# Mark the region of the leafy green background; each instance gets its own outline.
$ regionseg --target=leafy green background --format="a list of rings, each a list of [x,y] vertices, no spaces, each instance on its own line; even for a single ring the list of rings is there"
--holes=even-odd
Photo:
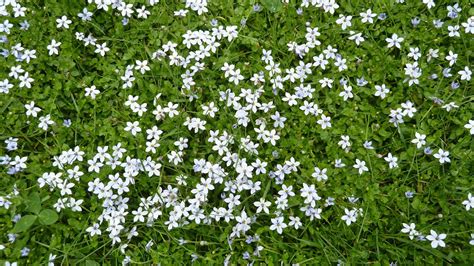
[[[268,229],[270,217],[259,218],[250,231],[260,235],[259,245],[263,246],[262,256],[254,260],[270,265],[295,263],[316,265],[340,262],[385,265],[396,260],[400,264],[461,264],[474,262],[474,248],[468,244],[474,223],[474,213],[466,211],[461,203],[473,189],[473,140],[463,125],[470,119],[474,108],[472,82],[462,82],[459,90],[450,89],[451,79],[428,79],[429,73],[441,73],[446,64],[444,57],[451,49],[460,55],[452,73],[471,65],[473,38],[463,32],[460,38],[448,38],[446,28],[435,30],[431,20],[438,18],[445,20],[447,1],[436,1],[436,8],[429,10],[419,0],[397,5],[392,1],[340,1],[336,14],[357,14],[371,8],[376,14],[386,12],[388,19],[372,24],[362,24],[355,16],[350,29],[362,33],[367,40],[358,47],[345,39],[350,35],[335,24],[336,18],[311,6],[298,16],[294,1],[287,5],[270,0],[261,1],[262,11],[253,13],[252,7],[257,1],[209,1],[209,13],[199,16],[191,11],[182,19],[173,18],[173,11],[185,6],[179,1],[164,1],[149,9],[153,15],[145,21],[132,18],[126,27],[114,12],[94,12],[93,22],[82,23],[76,18],[86,1],[25,1],[31,26],[28,32],[13,28],[9,43],[22,43],[27,49],[36,49],[38,58],[23,67],[36,79],[31,89],[13,88],[8,95],[0,95],[0,109],[4,120],[0,129],[0,140],[11,136],[19,138],[20,149],[12,153],[28,157],[28,170],[10,177],[2,170],[0,181],[1,193],[8,194],[16,183],[20,193],[9,210],[0,209],[0,242],[6,242],[6,233],[19,232],[18,240],[0,253],[0,260],[18,260],[25,264],[47,263],[49,253],[58,255],[56,261],[68,264],[119,264],[124,257],[106,236],[90,238],[85,231],[101,212],[100,201],[87,198],[86,184],[96,177],[88,173],[80,180],[84,189],[74,188],[76,198],[85,198],[83,214],[64,210],[56,217],[50,209],[60,194],[37,188],[37,179],[43,172],[54,171],[50,158],[77,145],[89,155],[99,146],[122,143],[132,155],[145,159],[144,136],[133,138],[123,130],[125,122],[137,119],[123,104],[129,94],[136,95],[151,108],[155,94],[162,93],[161,104],[172,101],[184,108],[180,116],[157,123],[150,113],[139,120],[143,130],[157,124],[164,132],[158,154],[165,154],[179,137],[190,138],[190,149],[186,152],[184,164],[176,167],[163,160],[164,168],[161,178],[140,177],[131,193],[137,197],[153,194],[157,187],[176,183],[174,177],[180,174],[192,175],[192,158],[205,158],[216,161],[209,145],[204,145],[208,133],[193,134],[181,126],[188,114],[204,118],[199,112],[201,104],[218,100],[218,91],[230,88],[235,91],[240,87],[223,82],[223,73],[219,70],[224,62],[234,63],[247,77],[265,68],[260,59],[262,49],[270,49],[282,68],[298,64],[298,58],[286,50],[289,41],[304,42],[305,21],[320,28],[322,45],[312,50],[306,59],[318,54],[328,45],[334,45],[348,62],[349,71],[338,72],[332,67],[325,71],[315,70],[308,80],[315,88],[323,75],[335,79],[346,78],[352,83],[362,75],[371,82],[364,88],[353,85],[354,99],[345,102],[338,95],[341,89],[317,90],[313,96],[322,109],[331,115],[332,129],[323,132],[316,123],[317,118],[304,116],[297,106],[287,106],[267,88],[261,99],[273,101],[288,119],[275,149],[264,145],[258,157],[275,165],[293,156],[302,163],[301,171],[286,178],[286,184],[300,187],[303,182],[315,183],[311,176],[313,166],[329,169],[329,182],[316,184],[322,197],[335,197],[337,207],[324,209],[321,220],[311,222],[304,220],[304,230],[287,229],[282,236]],[[135,261],[167,265],[174,262],[191,263],[191,254],[199,254],[198,264],[221,264],[230,253],[233,264],[243,264],[242,252],[252,253],[255,247],[238,238],[230,248],[226,239],[232,227],[226,224],[192,225],[170,231],[164,226],[165,216],[152,227],[138,226],[139,236],[130,243],[127,253]],[[118,73],[137,60],[151,59],[151,54],[168,40],[179,43],[187,30],[210,29],[210,20],[216,18],[220,25],[239,25],[244,17],[247,25],[239,27],[239,37],[231,43],[224,41],[216,54],[205,60],[207,69],[195,75],[197,100],[190,102],[178,90],[181,72],[163,62],[154,61],[145,75],[137,75],[133,89],[122,89]],[[441,57],[428,64],[424,59],[420,60],[423,71],[419,86],[408,87],[404,80],[403,65],[411,61],[406,55],[409,47],[417,46],[426,55],[428,48],[439,49]],[[432,249],[427,242],[412,241],[400,233],[401,223],[415,222],[419,231],[426,233],[431,229],[448,234],[446,249]],[[428,145],[435,151],[440,148],[449,150],[452,163],[443,165],[409,143],[416,131],[426,133]],[[42,115],[50,113],[56,123],[47,134],[37,127],[38,121],[26,117],[23,105],[32,100],[43,109]],[[208,121],[207,128],[228,130],[237,138],[255,134],[242,128],[230,129],[235,120],[231,111],[221,108],[218,119]],[[397,129],[388,122],[388,113],[407,100],[414,102],[419,112]],[[86,47],[74,38],[74,30],[92,34],[111,48],[105,57],[97,57],[92,47]],[[344,207],[352,207],[345,198],[352,195],[362,198],[357,205],[366,213],[354,226],[347,227],[341,219]],[[367,161],[370,172],[361,176],[351,167],[339,169],[332,167],[334,160],[341,157],[348,166],[357,158]],[[449,25],[464,22],[473,14],[468,0],[458,1],[463,10],[458,18],[444,22]],[[405,38],[401,51],[387,49],[385,39],[393,33],[401,34]],[[448,113],[432,102],[429,97],[438,97],[446,102],[455,101],[460,107]],[[385,161],[376,157],[389,152],[399,157],[400,168],[389,170]],[[389,96],[382,100],[373,96],[373,85],[383,83],[391,89]],[[46,47],[53,38],[62,42],[59,57],[48,57]],[[11,58],[0,58],[0,80],[6,79],[10,66],[17,65]],[[55,19],[63,15],[75,19],[69,30],[57,30]],[[342,134],[351,136],[352,151],[346,154],[336,144]],[[93,84],[102,92],[94,101],[84,97],[84,88]],[[196,180],[190,179],[188,187],[180,187],[180,195],[188,195]],[[33,249],[27,258],[20,258],[20,250],[26,246]],[[372,140],[375,150],[365,150],[362,145],[366,139]],[[414,28],[409,21],[416,16],[422,19],[420,25]],[[72,125],[69,129],[60,124],[63,119],[72,119]],[[275,194],[278,186],[271,182],[267,195]],[[209,195],[209,202],[220,202],[217,192]],[[413,200],[406,199],[404,193],[409,190],[416,192]],[[23,214],[16,226],[10,219],[16,214]],[[144,247],[151,239],[156,243],[148,253]],[[243,194],[243,202],[250,205],[250,194]],[[260,176],[264,189],[270,179]],[[279,160],[272,157],[273,149],[279,152]],[[178,239],[186,239],[188,244],[178,245]],[[295,197],[289,206],[300,204]],[[8,153],[2,145],[0,154]],[[138,203],[131,201],[131,210]],[[11,18],[16,24],[22,20]]]

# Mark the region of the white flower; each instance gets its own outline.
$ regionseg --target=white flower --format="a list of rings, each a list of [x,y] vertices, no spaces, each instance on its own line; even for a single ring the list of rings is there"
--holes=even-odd
[[[396,34],[393,34],[391,38],[386,38],[387,43],[388,41],[388,45],[387,47],[389,48],[394,46],[400,49],[401,49],[401,47],[400,43],[403,42],[404,38],[400,37]]]
[[[290,216],[289,219],[290,219],[289,226],[293,226],[296,230],[300,228],[302,226],[301,219],[298,217]]]
[[[368,171],[369,170],[367,166],[366,167],[366,162],[358,159],[356,159],[356,164],[353,165],[354,168],[358,169],[358,171],[360,175],[364,172]]]
[[[382,99],[384,99],[386,96],[388,92],[389,94],[390,90],[385,86],[387,85],[384,84],[380,85],[375,85],[375,87],[376,91],[374,95],[380,97]]]
[[[270,226],[270,230],[274,231],[275,230],[279,233],[277,234],[282,234],[283,229],[287,227],[287,225],[288,224],[284,223],[284,217],[276,217],[278,218],[273,218],[271,219],[272,225]]]
[[[99,228],[99,224],[95,223],[94,225],[93,223],[93,226],[87,228],[86,231],[86,232],[90,233],[91,236],[97,235],[101,235],[101,230]]]
[[[461,80],[467,80],[467,81],[471,80],[472,71],[467,67],[469,66],[465,66],[465,68],[464,69],[459,71],[458,74],[462,75],[461,76]]]
[[[459,55],[454,53],[450,50],[448,53],[448,55],[444,58],[449,61],[449,65],[452,66],[456,63],[458,56]]]
[[[51,120],[50,114],[43,116],[39,118],[40,122],[38,126],[40,128],[44,130],[47,130],[49,126],[50,125],[54,124],[54,121]]]
[[[393,157],[391,153],[389,153],[384,159],[389,163],[389,167],[390,169],[395,168],[399,167],[397,163],[398,159],[397,157]]]
[[[470,16],[472,17],[468,18],[467,22],[461,24],[464,28],[465,26],[465,33],[469,33],[474,34],[474,16]]]
[[[416,225],[413,223],[408,224],[404,223],[403,222],[403,227],[404,227],[401,231],[402,233],[406,233],[409,234],[409,238],[412,239],[419,234],[415,229]]]
[[[372,142],[373,141],[370,141],[366,140],[363,145],[364,147],[365,148],[370,150],[374,149]]]
[[[322,129],[326,129],[327,127],[331,127],[331,121],[330,123],[331,118],[326,116],[323,113],[321,116],[321,119],[316,122],[319,124],[320,124]]]
[[[93,52],[98,53],[102,56],[104,56],[106,52],[110,51],[110,49],[108,48],[106,43],[105,42],[100,45],[98,44],[94,45],[96,46],[96,50]]]
[[[470,192],[468,195],[468,199],[463,201],[462,204],[465,205],[467,211],[468,211],[472,208],[474,208],[474,198]]]
[[[235,207],[235,206],[239,206],[241,204],[240,199],[241,196],[239,195],[235,195],[231,193],[228,197],[224,199],[224,202],[228,203],[229,209],[231,209]]]
[[[460,37],[460,35],[459,31],[460,27],[459,25],[454,25],[456,26],[448,26],[448,32],[449,30],[448,36],[451,37]]]
[[[69,28],[69,25],[73,22],[66,17],[67,16],[62,16],[62,17],[56,20],[57,24],[57,28],[61,28],[63,27],[67,29]]]
[[[415,144],[416,144],[416,145],[418,149],[425,145],[426,143],[425,138],[426,140],[426,135],[418,133],[417,131],[415,134],[415,140],[414,138],[411,142]]]
[[[82,13],[77,14],[79,15],[77,16],[82,19],[80,20],[87,21],[91,21],[91,20],[93,13],[87,10],[87,8],[84,8],[82,12]]]
[[[338,145],[342,147],[344,149],[345,149],[351,146],[350,139],[351,138],[347,135],[343,135],[342,134],[341,139],[338,143]]]
[[[427,5],[428,9],[430,9],[435,6],[435,4],[434,0],[423,0],[423,3]]]
[[[86,97],[90,96],[93,99],[97,98],[96,97],[100,92],[101,91],[97,90],[95,85],[94,85],[90,87],[86,87],[85,90],[85,95]]]
[[[341,218],[348,226],[355,222],[356,222],[357,217],[357,213],[355,209],[349,210],[346,207],[344,210],[345,214]]]
[[[474,120],[469,120],[467,124],[464,125],[464,129],[465,128],[470,130],[470,134],[473,135],[474,135]]]
[[[319,84],[320,83],[322,88],[327,87],[332,88],[333,80],[326,77],[322,78],[324,79],[319,80]]]
[[[148,67],[148,62],[147,60],[139,61],[141,60],[136,60],[136,64],[135,69],[140,71],[141,74],[146,74],[144,73],[151,70],[149,66]]]
[[[51,253],[50,252],[48,262],[48,266],[54,266],[54,260],[56,259],[57,255],[55,255]]]
[[[122,4],[120,4],[117,9],[120,11],[121,11],[121,15],[127,17],[131,17],[131,16],[134,12],[133,8],[133,4],[127,4],[124,2],[118,2]]]
[[[85,201],[82,199],[76,200],[73,198],[69,198],[69,203],[66,205],[74,212],[81,212],[82,210],[81,206],[80,205]]]
[[[410,231],[415,230],[415,226],[417,226],[413,223],[412,223],[409,225],[405,223],[403,223],[404,228],[400,231],[404,233],[409,233]]]
[[[10,166],[11,165],[19,169],[25,169],[27,168],[26,161],[29,159],[26,157],[15,156],[14,160],[10,162]]]
[[[50,56],[54,54],[58,55],[59,54],[59,50],[58,49],[61,44],[62,44],[61,42],[57,42],[53,39],[52,38],[51,44],[48,45],[47,48]]]
[[[447,104],[442,106],[442,108],[449,112],[450,111],[453,109],[460,107],[454,103],[456,102],[451,102]]]
[[[326,175],[327,169],[325,168],[321,170],[320,168],[316,167],[315,166],[312,176],[313,177],[317,179],[317,181],[327,180],[328,178],[327,173]]]
[[[146,19],[151,14],[150,11],[146,10],[146,8],[147,7],[143,6],[141,8],[136,10],[137,12],[137,16],[138,18],[142,18]]]
[[[350,86],[346,86],[345,84],[344,89],[342,92],[340,92],[339,96],[343,97],[344,101],[346,101],[350,98],[353,98],[352,87]]]
[[[240,81],[244,79],[244,76],[240,74],[240,69],[238,69],[234,71],[233,70],[228,72],[230,72],[229,82],[233,82],[236,85],[238,85]]]
[[[376,13],[372,13],[371,9],[369,9],[365,12],[360,13],[361,18],[362,16],[361,22],[363,23],[367,23],[367,22],[372,24],[373,22],[373,18],[377,16],[377,14]]]
[[[171,118],[178,115],[180,113],[176,110],[178,109],[178,104],[174,104],[171,102],[169,102],[167,107],[164,108],[163,111],[168,114],[169,117]]]
[[[434,154],[434,157],[440,160],[438,161],[442,164],[451,162],[449,158],[449,152],[447,151],[442,150],[444,149],[439,149],[438,153]]]
[[[174,16],[181,17],[185,17],[189,11],[190,10],[185,9],[182,9],[174,11]]]
[[[408,53],[408,57],[410,57],[414,59],[416,61],[421,57],[421,53],[419,48],[417,47],[413,48],[411,47],[409,48],[410,52]]]
[[[261,213],[263,211],[268,214],[269,214],[269,209],[267,208],[271,206],[271,202],[267,201],[263,198],[261,198],[260,201],[256,202],[254,202],[254,206],[257,207],[256,213]]]
[[[25,72],[25,71],[26,70],[22,69],[21,65],[17,65],[19,66],[12,66],[10,69],[10,73],[8,75],[9,77],[13,77],[13,78],[17,79],[19,78],[19,74],[21,74]],[[8,81],[7,79],[6,81]]]
[[[29,73],[27,72],[25,72],[25,74],[21,76],[19,76],[20,83],[19,86],[21,88],[25,87],[27,88],[31,88],[31,82],[35,81],[34,80],[33,78],[29,77]]]
[[[351,25],[352,16],[345,16],[341,14],[340,14],[338,19],[336,21],[337,24],[342,26],[341,27],[344,31],[348,26],[349,28],[352,24]]]
[[[139,122],[137,121],[133,121],[135,122],[126,122],[127,126],[124,129],[125,131],[130,132],[134,137],[139,132],[141,132],[141,128],[139,126]]]
[[[401,104],[401,105],[403,109],[403,116],[407,116],[411,118],[413,117],[417,110],[413,105],[413,103],[409,101],[405,101],[407,102]]]
[[[212,102],[208,104],[210,105],[204,105],[202,106],[203,112],[204,115],[208,115],[213,118],[215,117],[215,113],[219,111],[220,110],[216,107],[214,102]]]
[[[324,2],[323,9],[325,12],[329,12],[330,14],[334,14],[335,10],[339,8],[339,6],[336,2],[335,0],[328,0]],[[288,1],[290,0],[285,0],[286,3],[290,2]]]
[[[29,116],[37,117],[37,113],[41,111],[41,109],[40,108],[35,106],[35,102],[33,101],[32,100],[29,104],[25,104],[24,107],[25,107],[27,111],[26,110],[26,115]]]
[[[439,49],[434,49],[430,48],[427,55],[427,61],[430,62],[432,58],[438,58],[439,56]]]
[[[426,238],[427,239],[431,241],[431,244],[432,248],[437,248],[439,245],[440,247],[444,247],[446,246],[444,241],[443,240],[445,239],[447,235],[443,233],[438,235],[434,230],[430,230],[430,235],[427,235]]]
[[[360,45],[361,43],[365,41],[365,40],[362,35],[362,33],[357,33],[353,31],[351,31],[349,32],[350,36],[348,37],[350,41],[351,40],[355,41],[356,45]]]

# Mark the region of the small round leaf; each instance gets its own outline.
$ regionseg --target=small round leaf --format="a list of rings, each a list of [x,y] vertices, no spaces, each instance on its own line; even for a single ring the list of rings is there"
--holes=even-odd
[[[54,210],[48,209],[43,209],[38,216],[40,223],[44,225],[50,225],[55,223],[58,219],[58,215]]]
[[[13,233],[18,233],[26,231],[33,225],[36,220],[37,216],[35,215],[26,215],[20,218],[20,219],[15,225],[13,229]]]

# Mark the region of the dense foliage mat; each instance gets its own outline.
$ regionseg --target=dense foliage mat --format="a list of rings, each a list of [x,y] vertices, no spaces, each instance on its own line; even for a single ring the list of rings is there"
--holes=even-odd
[[[0,148],[0,262],[7,265],[64,264],[96,265],[103,264],[262,264],[277,265],[392,264],[474,264],[474,141],[472,64],[474,24],[474,9],[468,0],[297,0],[211,0],[98,0],[78,1],[56,0],[0,0],[0,140],[4,143]]]

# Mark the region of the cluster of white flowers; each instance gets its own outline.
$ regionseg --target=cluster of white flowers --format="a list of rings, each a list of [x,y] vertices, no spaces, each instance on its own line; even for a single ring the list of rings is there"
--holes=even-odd
[[[415,113],[417,112],[417,109],[412,105],[414,104],[410,101],[406,101],[406,102],[401,104],[401,108],[398,108],[394,110],[390,110],[390,117],[389,122],[393,123],[394,124],[397,128],[400,124],[404,123],[404,117],[408,116],[409,118],[413,118]]]
[[[403,228],[400,232],[408,234],[410,239],[414,239],[416,237],[418,241],[423,241],[427,240],[431,241],[431,247],[433,248],[442,247],[446,247],[446,243],[444,241],[445,238],[446,240],[447,234],[443,233],[439,234],[435,231],[434,230],[430,230],[430,234],[428,235],[424,235],[415,229],[416,225],[413,223],[408,224],[404,223],[403,224]]]
[[[28,159],[28,157],[27,156],[23,157],[16,155],[11,157],[8,155],[3,155],[5,156],[0,156],[0,165],[4,165],[8,167],[7,173],[12,175],[27,169],[27,165],[26,163]],[[6,140],[5,141],[7,151],[12,152],[17,150],[18,148],[18,138],[13,138],[11,137]]]
[[[372,165],[381,162],[392,172],[405,166],[403,151],[394,151],[386,146],[372,146],[372,141],[358,142],[358,137],[339,125],[337,107],[358,102],[361,97],[370,97],[373,102],[384,103],[382,120],[392,124],[402,137],[412,119],[416,131],[411,143],[428,155],[434,153],[428,145],[438,147],[433,156],[441,166],[458,158],[450,143],[441,142],[420,132],[429,133],[418,124],[427,114],[419,115],[420,103],[412,99],[394,103],[390,98],[399,90],[388,81],[349,76],[363,60],[346,53],[344,44],[338,45],[327,43],[326,32],[314,22],[305,22],[304,39],[291,41],[286,44],[291,57],[296,59],[284,64],[275,55],[276,49],[262,48],[260,64],[256,64],[253,73],[249,73],[245,63],[227,58],[214,66],[207,62],[223,48],[239,38],[239,29],[236,25],[222,26],[216,22],[208,29],[188,30],[178,37],[182,40],[162,40],[149,59],[136,59],[113,69],[127,99],[123,104],[133,113],[119,125],[124,140],[102,146],[63,148],[60,154],[52,157],[51,170],[46,164],[43,173],[35,172],[38,186],[54,195],[52,207],[58,212],[70,211],[85,214],[92,205],[101,209],[97,217],[89,217],[86,232],[92,237],[107,235],[126,257],[124,263],[130,262],[127,251],[132,238],[143,235],[141,224],[151,227],[162,222],[169,231],[190,225],[227,223],[232,229],[228,236],[229,243],[244,236],[248,243],[259,242],[259,235],[249,236],[258,224],[268,225],[268,229],[279,234],[302,229],[312,221],[323,219],[323,214],[336,215],[349,227],[365,215],[355,196],[346,198],[350,201],[336,204],[325,185],[337,178],[336,171],[347,166],[349,173],[360,176],[377,171]],[[457,66],[458,53],[412,46],[407,34],[391,33],[379,37],[385,53],[401,58],[401,83],[413,89],[423,85],[424,79],[437,79],[438,74],[426,74],[425,63],[437,60],[444,78],[453,78],[452,90],[462,86],[469,88],[472,76],[470,66]],[[295,153],[279,159],[278,149],[283,147],[296,123],[308,123],[322,140],[327,141],[329,135],[337,136],[336,142],[346,157],[335,158],[333,169],[322,161],[305,166]],[[223,86],[211,91],[217,93],[203,100],[195,111],[181,100],[167,98],[163,89],[151,100],[133,88],[139,79],[147,79],[157,66],[164,65],[180,77],[180,84],[173,84],[191,102],[198,98],[200,75],[210,70],[219,74]],[[9,44],[7,40],[14,26],[8,19],[0,24],[0,44],[10,45],[0,53],[6,58],[13,56],[14,62],[6,78],[0,81],[0,96],[14,93],[17,88],[33,89],[34,69],[31,64],[37,57],[37,50],[24,48],[22,43]],[[96,12],[106,12],[110,9],[123,18],[124,26],[133,18],[144,20],[152,17],[148,7],[156,5],[159,1],[149,0],[147,5],[136,5],[119,0],[88,0],[89,5],[73,21],[64,15],[55,19],[56,29],[64,33],[92,20]],[[387,15],[374,13],[370,8],[356,14],[338,14],[334,22],[357,50],[366,39],[366,31],[351,31],[359,22],[367,26],[384,20]],[[26,118],[37,120],[37,127],[54,136],[56,123],[48,107],[33,99],[20,103],[26,109]],[[18,135],[4,140],[8,154],[0,157],[0,164],[5,166],[10,176],[26,170],[28,157],[20,155]],[[115,42],[111,44],[77,30],[74,37],[86,47],[91,45],[97,55],[103,57],[114,56]],[[445,247],[446,234],[439,234],[433,230],[425,236],[415,229],[415,223],[404,224],[401,232],[408,234],[410,239],[429,240],[433,248]],[[199,15],[208,13],[208,2],[204,0],[185,0],[184,8],[174,12],[175,17],[184,17],[190,10]],[[24,17],[29,10],[13,0],[0,1],[0,16]],[[302,0],[300,7],[308,9],[314,6],[333,16],[340,6],[334,0]],[[474,33],[474,16],[459,25],[448,25],[446,35],[451,38]],[[104,88],[91,82],[79,86],[86,101],[102,102]],[[60,36],[48,39],[49,45],[38,50],[50,57],[60,57],[65,43]],[[442,111],[454,113],[463,104],[445,97],[447,104],[441,99],[433,98]],[[148,191],[135,192],[136,183],[146,178],[160,181],[160,185]],[[12,193],[0,197],[0,206],[8,210],[12,204],[11,198],[19,194],[15,186]],[[320,92],[328,95],[336,90],[336,108],[315,95]],[[474,135],[474,120],[462,121],[464,133]],[[448,8],[448,17],[455,19],[462,10],[457,4]],[[474,197],[470,194],[462,203],[468,211],[474,208]],[[434,0],[422,0],[429,10],[436,6]],[[130,150],[131,140],[139,142],[143,139],[145,143]],[[183,130],[178,133],[164,128],[168,124]],[[264,248],[258,244],[253,254],[258,257]],[[441,28],[444,22],[434,21],[431,27]],[[230,123],[217,126],[215,122],[221,119]],[[192,163],[192,176],[184,170]],[[155,242],[149,241],[145,250],[150,250]],[[376,149],[376,153],[361,153],[359,148],[364,151]],[[65,120],[63,126],[71,126],[71,120]],[[177,172],[174,179],[168,170]],[[19,26],[26,31],[28,23]],[[358,115],[357,106],[351,115]],[[50,254],[50,261],[54,261],[55,255]],[[21,253],[28,254],[29,248]]]
[[[202,30],[193,31],[189,30],[181,37],[183,37],[182,44],[189,52],[187,56],[180,55],[177,49],[178,48],[178,44],[171,41],[164,43],[161,48],[153,53],[152,58],[160,61],[165,58],[169,60],[169,65],[172,66],[177,65],[187,70],[181,76],[183,83],[183,88],[188,90],[196,84],[193,77],[200,71],[204,70],[205,66],[202,61],[206,58],[217,52],[217,50],[221,45],[220,40],[225,39],[230,42],[238,36],[237,26],[228,26],[224,28],[223,26],[217,26],[212,28],[212,31]],[[243,76],[239,75],[240,69],[234,72],[233,69],[230,73],[226,72],[226,77],[231,76],[230,81],[234,81],[237,86],[239,80],[243,80]],[[191,50],[195,45],[197,50]]]

